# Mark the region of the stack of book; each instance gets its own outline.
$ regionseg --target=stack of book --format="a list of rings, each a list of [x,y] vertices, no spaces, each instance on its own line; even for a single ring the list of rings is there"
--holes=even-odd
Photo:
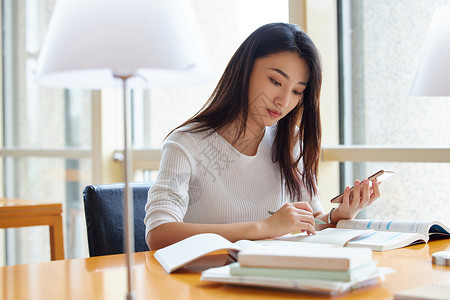
[[[376,285],[381,270],[372,258],[372,251],[368,248],[351,248],[321,247],[306,247],[302,249],[277,248],[269,247],[257,248],[239,251],[238,262],[223,267],[208,269],[202,273],[201,280],[216,281],[234,284],[260,286],[290,289],[307,292],[331,295],[335,295],[359,288]]]
[[[231,257],[237,258],[237,262],[226,266],[214,267],[202,272],[201,280],[220,282],[232,284],[269,287],[295,290],[305,292],[333,295],[337,295],[353,289],[374,285],[378,283],[378,278],[384,273],[389,273],[390,269],[378,268],[372,258],[372,250],[368,248],[350,248],[311,243],[279,241],[255,241],[241,240],[233,243],[219,235],[210,233],[204,233],[189,237],[181,241],[156,251],[154,257],[168,273],[181,269],[205,255],[218,250],[227,250]]]

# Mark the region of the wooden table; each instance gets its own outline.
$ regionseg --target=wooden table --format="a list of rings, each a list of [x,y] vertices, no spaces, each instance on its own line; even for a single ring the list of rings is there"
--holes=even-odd
[[[0,299],[109,299],[125,299],[126,285],[125,255],[114,255],[25,265],[7,266],[0,268]],[[219,283],[205,282],[199,280],[200,274],[185,269],[169,275],[162,268],[153,256],[153,252],[134,253],[135,264],[133,272],[136,295],[136,299],[240,299],[322,299],[327,298],[291,292],[247,287],[228,286]],[[435,266],[431,262],[431,254],[437,251],[450,250],[450,240],[447,239],[380,253],[374,252],[374,256],[380,266],[389,266],[395,269],[396,273],[387,275],[385,281],[378,286],[364,290],[354,291],[337,299],[393,299],[394,292],[436,282],[449,284],[450,280],[450,267]],[[207,255],[201,264],[211,266],[226,262],[227,256],[224,252]]]
[[[65,258],[64,253],[63,227],[62,216],[62,203],[42,203],[33,201],[18,199],[4,199],[0,199],[0,228],[11,228],[31,226],[37,226],[48,225],[49,227],[50,238],[51,260],[62,260]]]

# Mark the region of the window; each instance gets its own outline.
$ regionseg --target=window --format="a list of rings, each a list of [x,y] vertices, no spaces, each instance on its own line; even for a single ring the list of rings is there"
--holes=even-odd
[[[345,177],[344,184],[349,185],[357,178],[363,178],[380,169],[393,169],[397,174],[382,185],[382,199],[365,211],[365,217],[375,218],[436,219],[450,224],[448,195],[446,185],[450,175],[450,167],[448,156],[450,145],[450,117],[450,97],[427,98],[423,97],[409,97],[408,92],[419,58],[421,48],[435,8],[439,6],[450,5],[450,1],[421,1],[343,0],[338,2],[339,11],[340,45],[341,112],[340,116],[341,128],[340,134],[341,144],[349,145],[347,154],[359,161],[356,157],[366,147],[374,148],[371,155],[361,157],[362,162],[344,163],[342,166]],[[424,150],[418,155],[412,154],[409,162],[406,157],[413,153],[411,149]],[[436,152],[442,156],[429,163],[424,163],[432,159]],[[393,158],[391,153],[399,158],[397,162]]]
[[[89,157],[72,157],[64,151],[70,149],[91,148],[91,92],[78,90],[58,90],[38,87],[34,80],[35,66],[52,8],[55,4],[55,0],[4,0],[3,5],[3,53],[4,57],[3,72],[3,125],[4,131],[3,146],[13,154],[4,158],[4,197],[32,200],[43,202],[63,202],[65,226],[64,230],[66,258],[86,256],[86,242],[84,224],[84,212],[81,200],[81,192],[83,187],[91,182],[91,161]],[[48,227],[37,226],[6,230],[6,263],[11,264],[29,263],[50,260],[50,255]]]

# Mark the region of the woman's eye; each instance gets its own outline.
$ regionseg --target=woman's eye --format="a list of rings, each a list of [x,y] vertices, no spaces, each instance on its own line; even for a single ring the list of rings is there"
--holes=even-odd
[[[281,84],[275,80],[271,78],[270,77],[271,82],[276,86],[281,86]]]
[[[299,92],[295,90],[293,90],[294,95],[298,95],[298,96],[302,95],[302,92]]]

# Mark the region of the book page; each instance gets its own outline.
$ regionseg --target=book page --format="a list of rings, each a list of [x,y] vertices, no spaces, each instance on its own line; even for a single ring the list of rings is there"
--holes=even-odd
[[[427,236],[420,233],[392,232],[394,231],[371,231],[366,235],[361,235],[352,240],[348,242],[347,247],[369,247],[373,250],[378,251],[382,251],[400,248],[413,244],[421,242],[426,242],[428,238]]]
[[[284,249],[290,249],[299,250],[305,248],[317,248],[318,246],[325,247],[339,247],[338,245],[328,244],[314,243],[310,243],[298,242],[292,243],[291,241],[276,239],[272,239],[270,240],[259,240],[253,241],[256,243],[263,246],[276,247],[281,247]],[[288,235],[291,236],[293,235]]]
[[[240,240],[236,242],[233,244],[239,248],[240,249],[227,249],[228,253],[233,259],[237,261],[239,251],[244,250],[252,250],[259,249],[266,246],[262,245],[264,244],[257,243],[257,241],[244,240]]]
[[[265,246],[263,245],[265,244],[261,244],[256,241],[246,240],[240,240],[236,242],[233,244],[239,248],[239,250],[249,250],[258,249]]]
[[[328,228],[316,232],[316,235],[306,235],[302,234],[294,235],[287,235],[280,237],[276,238],[276,240],[290,241],[294,241],[306,243],[332,244],[334,245],[343,246],[350,240],[361,234],[366,234],[368,230],[355,230],[332,228]]]
[[[370,229],[378,231],[390,231],[399,232],[420,233],[426,236],[428,236],[429,229],[434,222],[432,221],[408,220],[381,220],[359,219],[353,219],[349,220],[342,220],[338,222],[337,228],[360,229]]]
[[[226,249],[241,250],[240,247],[219,235],[210,233],[206,233],[195,235],[156,251],[154,256],[167,272],[170,273],[175,270],[208,253],[219,250]]]

